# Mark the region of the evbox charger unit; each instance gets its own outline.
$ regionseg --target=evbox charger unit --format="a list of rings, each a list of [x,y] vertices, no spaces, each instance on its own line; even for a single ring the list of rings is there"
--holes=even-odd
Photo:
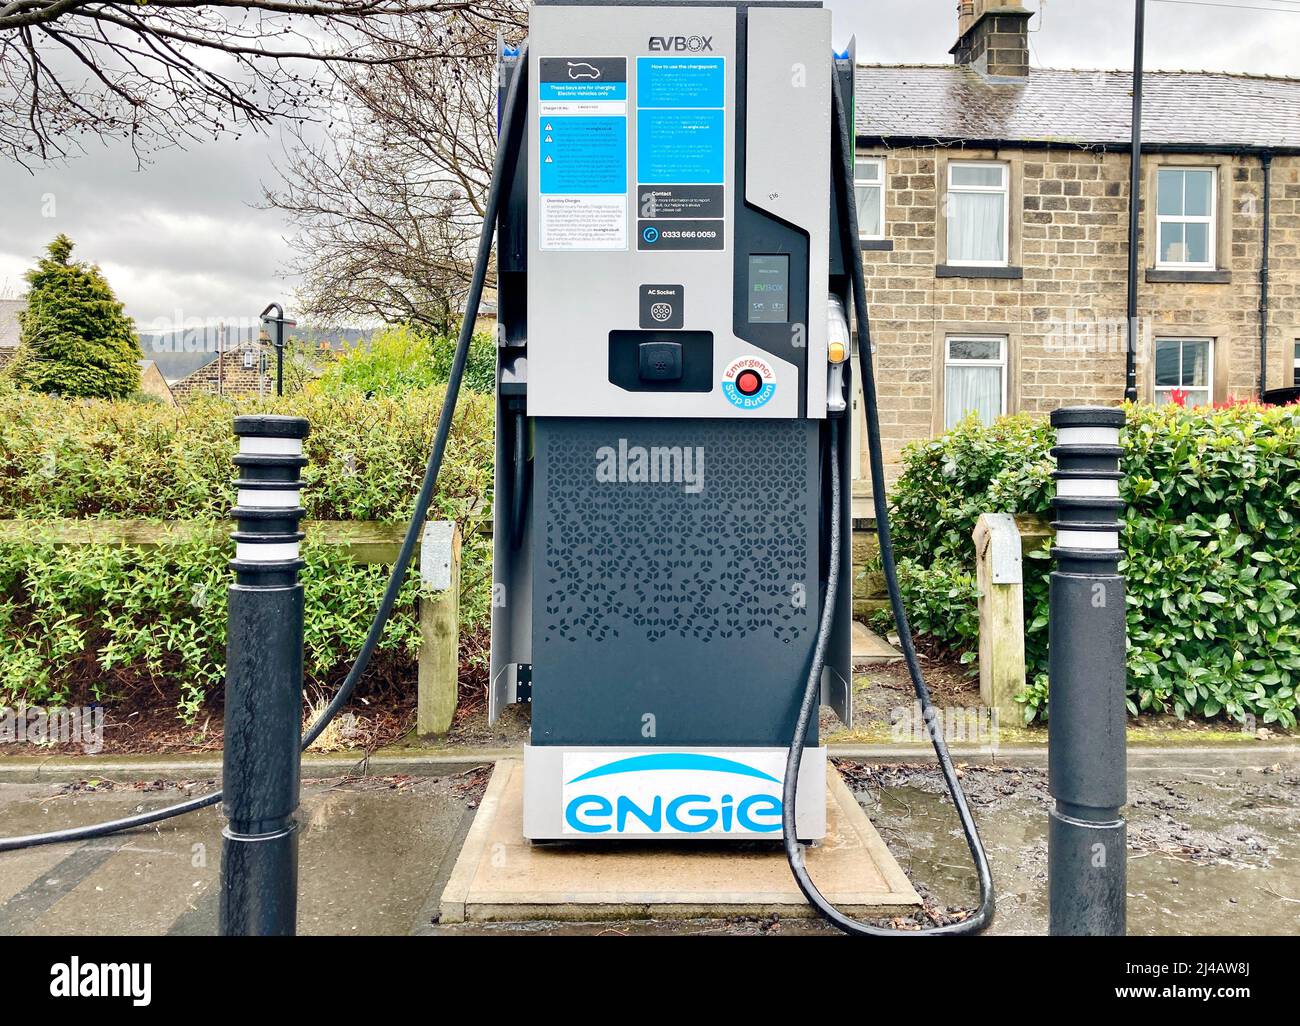
[[[531,740],[525,751],[525,836],[539,840],[632,836],[733,838],[780,837],[782,776],[820,621],[831,553],[827,544],[828,418],[843,412],[843,318],[844,268],[831,266],[831,14],[817,3],[578,4],[540,0],[531,11],[527,66],[506,65],[504,77],[524,74],[529,114],[499,227],[500,379],[495,523],[511,529],[496,531],[490,718],[512,702],[531,701]],[[837,599],[823,688],[825,701],[849,719],[851,598],[844,588]],[[823,835],[825,756],[813,720],[800,775],[799,835]],[[828,359],[831,327],[837,328],[837,362]]]
[[[499,263],[495,513],[490,720],[511,703],[532,702],[532,743],[526,749],[524,834],[535,840],[619,838],[780,838],[799,890],[830,924],[854,936],[900,933],[847,917],[821,894],[806,868],[801,841],[823,835],[825,750],[818,745],[816,711],[823,703],[851,723],[848,505],[849,347],[858,347],[872,481],[885,480],[853,181],[852,46],[829,62],[829,17],[815,1],[537,0],[531,18],[535,48],[502,50],[500,137],[447,393],[411,518],[374,618],[344,682],[300,741],[305,751],[347,703],[382,637],[432,506],[497,234]],[[972,935],[992,922],[995,900],[988,859],[933,712],[901,598],[883,487],[873,488],[881,560],[902,652],[978,877],[979,905],[968,918],[906,935]],[[221,791],[108,822],[0,839],[0,852],[101,837],[194,811],[222,800]]]

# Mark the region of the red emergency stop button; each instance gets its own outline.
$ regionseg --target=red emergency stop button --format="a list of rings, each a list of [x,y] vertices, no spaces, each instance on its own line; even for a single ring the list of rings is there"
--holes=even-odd
[[[762,387],[762,378],[755,370],[747,369],[736,375],[735,386],[738,392],[746,397],[756,395]]]

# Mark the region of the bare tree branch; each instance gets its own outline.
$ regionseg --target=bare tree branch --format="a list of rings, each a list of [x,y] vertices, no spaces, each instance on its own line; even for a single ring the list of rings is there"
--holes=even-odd
[[[284,186],[267,191],[267,204],[283,212],[298,232],[292,243],[298,256],[291,269],[301,276],[299,307],[317,323],[346,323],[355,317],[417,323],[434,330],[446,330],[457,320],[468,282],[496,145],[496,29],[511,18],[521,36],[526,16],[523,0],[497,0],[493,19],[407,18],[399,35],[374,47],[377,54],[393,58],[367,67],[333,66],[342,114],[325,140],[312,127],[295,131],[282,171]],[[413,61],[404,57],[435,50],[455,60]]]
[[[151,150],[253,129],[260,130],[281,119],[302,123],[320,113],[338,82],[324,69],[350,66],[360,68],[442,59],[465,60],[459,29],[514,29],[520,22],[509,0],[55,0],[0,0],[0,154],[28,166],[75,152],[85,135],[128,140],[142,161]],[[408,37],[412,18],[441,27],[425,36],[423,51],[397,44]]]

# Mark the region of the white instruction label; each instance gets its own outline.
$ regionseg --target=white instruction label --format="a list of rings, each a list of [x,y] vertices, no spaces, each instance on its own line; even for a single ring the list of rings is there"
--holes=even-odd
[[[544,250],[621,250],[627,248],[627,195],[582,195],[540,196],[540,248]]]

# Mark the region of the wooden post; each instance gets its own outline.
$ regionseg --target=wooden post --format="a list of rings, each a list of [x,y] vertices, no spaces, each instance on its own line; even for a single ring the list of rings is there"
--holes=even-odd
[[[979,589],[979,672],[981,700],[986,707],[996,709],[1000,720],[1013,724],[1020,722],[1021,708],[1013,699],[1024,687],[1026,670],[1021,541],[1015,519],[1009,514],[982,514],[972,534],[977,557],[977,582]]]
[[[450,521],[431,521],[426,526],[421,547],[420,569],[423,591],[420,601],[420,622],[422,639],[418,664],[417,734],[422,737],[446,734],[452,725],[457,703],[459,659],[459,602],[461,567],[461,535],[457,524]]]

